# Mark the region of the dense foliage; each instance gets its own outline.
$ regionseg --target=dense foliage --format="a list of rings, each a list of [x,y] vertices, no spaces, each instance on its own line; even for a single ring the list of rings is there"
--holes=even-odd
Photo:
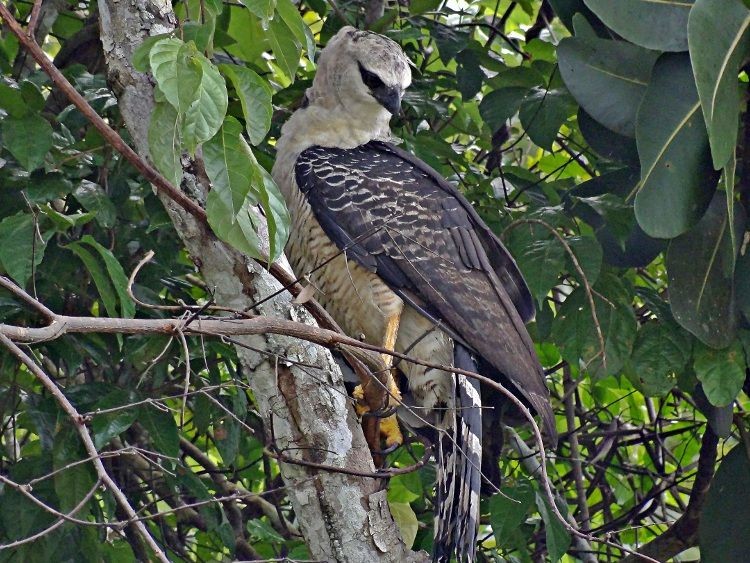
[[[366,25],[398,41],[414,64],[414,82],[393,125],[404,145],[459,186],[517,258],[537,304],[537,318],[530,328],[548,375],[562,440],[547,464],[560,509],[592,538],[577,541],[554,516],[523,446],[511,439],[489,445],[506,453],[492,475],[502,492],[485,491],[480,552],[487,561],[580,560],[619,560],[624,554],[598,537],[635,550],[652,540],[658,560],[699,545],[703,561],[738,561],[750,551],[750,446],[746,376],[750,354],[750,263],[746,222],[750,196],[750,154],[745,63],[750,55],[750,10],[741,0],[702,0],[655,4],[638,0],[509,0],[376,2],[178,0],[179,34],[152,37],[136,52],[135,68],[152,74],[157,90],[149,137],[152,162],[170,181],[179,185],[186,155],[200,154],[213,188],[204,204],[215,235],[256,258],[278,257],[288,234],[288,216],[269,173],[280,126],[299,103],[315,71],[314,54],[343,24]],[[175,559],[307,557],[261,422],[229,341],[190,338],[186,357],[179,337],[87,333],[34,344],[33,355],[85,418],[106,467],[148,524],[148,529]],[[75,316],[161,318],[179,315],[181,305],[204,305],[212,299],[149,184],[109,145],[4,28],[0,41],[0,270],[57,313]],[[0,561],[68,560],[127,561],[144,556],[143,546],[127,532],[70,521],[31,542],[1,550],[50,526],[59,516],[38,503],[90,523],[123,519],[110,491],[100,488],[68,416],[28,369],[0,349],[0,540]],[[98,112],[123,135],[117,102],[106,83],[95,4],[44,2],[35,35],[55,64]],[[432,467],[390,479],[388,502],[408,544],[429,550],[432,534]],[[0,290],[0,322],[18,326],[39,326],[40,318],[9,292]],[[261,248],[250,207],[260,205],[268,221],[271,248]],[[392,453],[390,464],[407,466],[420,456],[419,448]],[[140,271],[130,293],[127,277],[149,249],[157,258]],[[239,506],[243,524],[241,547],[226,512]],[[33,5],[17,1],[11,8],[17,21],[28,24]],[[232,504],[212,500],[239,492],[263,493]],[[679,525],[678,549],[658,544]],[[526,428],[517,429],[530,447],[536,447]],[[705,492],[716,462],[720,465],[712,488]],[[694,548],[680,560],[698,559]]]

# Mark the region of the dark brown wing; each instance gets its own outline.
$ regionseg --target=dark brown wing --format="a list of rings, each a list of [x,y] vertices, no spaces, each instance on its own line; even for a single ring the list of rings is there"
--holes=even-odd
[[[412,155],[386,143],[371,142],[353,149],[310,147],[299,156],[295,169],[296,181],[309,202],[317,219],[328,236],[352,259],[375,272],[395,291],[424,314],[440,322],[453,336],[476,352],[510,381],[542,417],[547,434],[554,436],[554,419],[542,371],[523,321],[533,316],[533,302],[513,259],[461,194],[427,165]]]

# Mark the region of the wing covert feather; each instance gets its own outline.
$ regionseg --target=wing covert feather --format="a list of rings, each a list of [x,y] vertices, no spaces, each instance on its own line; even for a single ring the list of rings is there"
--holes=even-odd
[[[295,167],[296,180],[323,229],[338,247],[346,250],[347,256],[380,276],[386,284],[425,314],[444,323],[449,333],[471,348],[507,377],[542,417],[548,434],[554,435],[554,417],[550,408],[543,373],[523,321],[533,316],[533,301],[511,256],[462,195],[427,165],[412,155],[388,144],[374,141],[353,149],[311,147],[300,154]]]

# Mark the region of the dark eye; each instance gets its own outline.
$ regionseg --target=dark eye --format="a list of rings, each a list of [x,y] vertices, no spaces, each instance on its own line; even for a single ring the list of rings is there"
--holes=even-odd
[[[369,89],[373,91],[379,88],[384,87],[384,83],[376,74],[365,69],[362,64],[358,62],[359,71],[363,82]]]

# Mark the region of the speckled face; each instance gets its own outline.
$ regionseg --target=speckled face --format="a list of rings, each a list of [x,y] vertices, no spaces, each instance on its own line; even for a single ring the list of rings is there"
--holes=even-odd
[[[352,27],[344,27],[331,39],[321,54],[318,62],[319,66],[314,86],[327,95],[333,94],[344,108],[358,112],[380,112],[384,107],[391,115],[398,112],[403,91],[411,84],[411,73],[408,59],[399,45],[386,37],[372,32],[358,30]]]

